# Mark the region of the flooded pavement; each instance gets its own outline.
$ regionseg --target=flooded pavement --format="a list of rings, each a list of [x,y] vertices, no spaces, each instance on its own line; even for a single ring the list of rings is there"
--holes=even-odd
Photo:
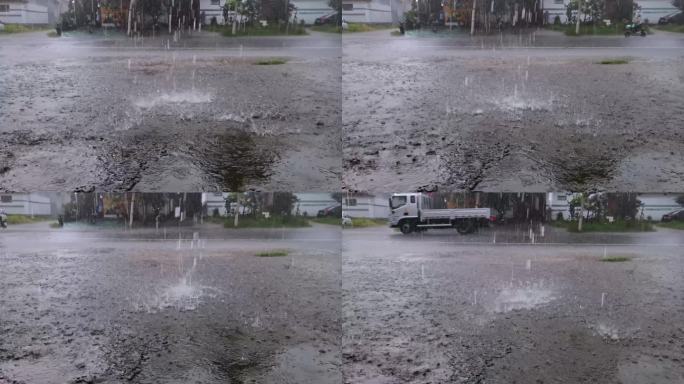
[[[15,230],[3,232],[0,244],[0,383],[209,383],[338,383],[342,381],[340,362],[340,290],[339,228],[325,225],[292,232],[288,239],[243,240],[244,234],[233,234],[232,240],[221,240],[216,236],[204,238],[203,233],[212,233],[216,228],[194,228],[193,236],[181,240],[123,237],[114,229],[93,232],[70,229],[49,231],[38,238],[17,225]],[[270,250],[287,250],[287,257],[256,257],[257,253]],[[321,239],[317,243],[307,239],[308,235]]]
[[[338,128],[341,117],[340,82],[340,40],[317,33],[309,36],[234,40],[211,33],[188,35],[175,42],[166,38],[127,39],[117,35],[88,35],[76,33],[57,39],[39,33],[0,38],[0,117],[3,140],[0,144],[0,181],[3,190],[92,190],[96,188],[111,191],[137,190],[154,191],[189,190],[285,189],[327,190],[340,183],[341,134]],[[258,65],[274,58],[285,60],[281,65]]]
[[[684,39],[681,35],[660,32],[642,39],[627,39],[618,36],[572,38],[548,31],[471,38],[463,34],[423,34],[395,37],[384,31],[343,38],[343,70],[344,188],[351,190],[395,190],[472,189],[488,191],[539,191],[593,188],[612,190],[673,191],[682,189],[684,141],[681,99],[684,95],[684,71],[682,67]],[[627,64],[602,65],[603,59],[627,59]]]
[[[374,235],[360,228],[343,232],[343,358],[345,383],[578,383],[589,382],[612,383],[679,383],[684,381],[684,304],[682,272],[681,235],[668,231],[649,233],[654,244],[639,242],[639,236],[628,245],[605,236],[604,244],[472,244],[434,240],[448,236],[429,231],[423,236],[405,236],[383,229],[376,229]],[[605,257],[624,256],[631,260],[623,262],[601,262]],[[675,235],[680,244],[670,244]]]

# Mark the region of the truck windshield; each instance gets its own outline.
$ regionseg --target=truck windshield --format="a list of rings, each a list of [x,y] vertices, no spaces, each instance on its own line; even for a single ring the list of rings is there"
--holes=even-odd
[[[392,196],[390,200],[390,208],[395,209],[402,206],[406,204],[407,200],[407,196]]]

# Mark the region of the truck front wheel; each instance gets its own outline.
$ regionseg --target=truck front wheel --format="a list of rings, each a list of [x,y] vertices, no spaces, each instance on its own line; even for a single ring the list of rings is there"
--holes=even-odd
[[[456,223],[456,228],[458,233],[463,235],[464,234],[468,234],[473,232],[475,228],[475,226],[472,220],[463,220]]]
[[[405,220],[407,221],[403,221],[400,226],[400,231],[404,234],[410,234],[414,229],[413,223],[411,221]]]

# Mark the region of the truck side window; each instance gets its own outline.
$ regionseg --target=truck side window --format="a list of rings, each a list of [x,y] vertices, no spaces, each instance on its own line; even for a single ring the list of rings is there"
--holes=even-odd
[[[410,203],[414,204],[416,202],[415,197],[416,196],[410,196]]]

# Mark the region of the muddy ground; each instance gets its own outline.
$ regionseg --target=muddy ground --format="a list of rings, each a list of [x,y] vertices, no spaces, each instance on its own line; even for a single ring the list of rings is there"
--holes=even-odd
[[[142,190],[149,191],[194,190],[279,189],[327,190],[339,183],[341,158],[340,107],[340,41],[325,35],[254,39],[230,39],[211,33],[184,35],[179,42],[163,37],[130,40],[118,35],[85,35],[76,33],[60,38],[47,38],[43,32],[18,36],[0,37],[0,131],[3,137],[0,147],[0,189],[11,191],[42,190]],[[286,59],[286,64],[258,65],[261,60]]]
[[[684,105],[680,102],[684,96],[683,35],[660,32],[641,39],[608,36],[572,38],[553,32],[543,31],[514,35],[479,37],[425,33],[418,36],[393,37],[385,31],[343,38],[343,69],[344,187],[351,190],[410,190],[457,189],[538,191],[591,188],[618,190],[673,191],[684,187]],[[598,63],[603,59],[628,59],[628,64],[606,65]]]
[[[681,233],[669,230],[637,235],[630,241],[620,234],[613,243],[609,234],[600,236],[607,245],[592,242],[580,245],[576,242],[532,245],[514,241],[515,236],[498,236],[514,242],[491,244],[491,233],[475,235],[483,243],[478,245],[463,243],[457,239],[467,237],[431,230],[422,235],[403,236],[385,228],[372,231],[344,230],[343,255],[343,364],[346,383],[584,383],[659,384],[684,382],[684,289]],[[605,252],[607,256],[624,256],[632,259],[624,262],[601,262]],[[643,236],[651,236],[652,242],[634,241]]]
[[[185,231],[180,242],[144,232],[144,236],[125,236],[113,229],[105,231],[71,231],[68,226],[61,230],[19,232],[17,226],[2,234],[0,243],[0,382],[13,384],[84,383],[341,383],[340,350],[339,228],[325,226],[308,229],[319,241],[312,241],[299,231],[289,231],[285,239],[266,236],[260,241],[241,239],[255,234],[235,232],[205,239],[203,230],[198,230],[199,240],[192,241],[194,233]],[[276,249],[289,251],[284,257],[256,257],[256,253]]]

